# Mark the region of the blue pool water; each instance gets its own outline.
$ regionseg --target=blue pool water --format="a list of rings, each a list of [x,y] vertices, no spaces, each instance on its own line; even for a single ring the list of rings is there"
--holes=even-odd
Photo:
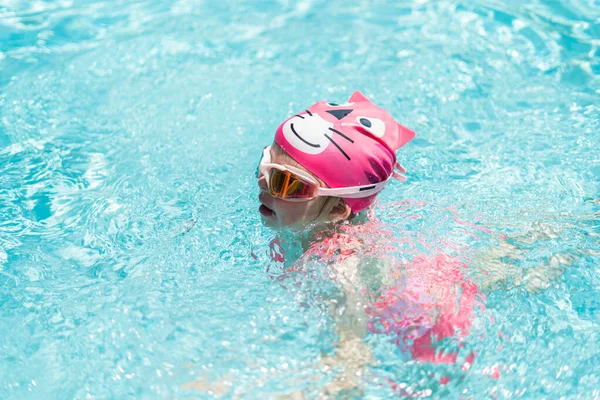
[[[337,331],[323,299],[337,287],[323,272],[287,285],[285,268],[269,258],[269,243],[278,235],[260,224],[254,169],[259,155],[283,119],[320,99],[342,103],[357,88],[419,135],[398,154],[410,173],[407,184],[394,183],[381,196],[374,213],[398,238],[414,236],[443,252],[450,242],[467,249],[472,272],[500,262],[515,276],[528,276],[525,283],[511,278],[487,284],[485,310],[479,310],[459,359],[472,351],[478,353],[470,368],[414,362],[384,335],[369,334],[364,338],[375,358],[362,374],[356,396],[373,399],[404,394],[434,398],[600,398],[600,3],[596,0],[477,1],[173,0],[0,0],[0,399],[175,398],[263,398],[299,394],[315,399],[336,375],[322,360],[336,355]],[[513,259],[496,250],[509,243],[521,255]]]

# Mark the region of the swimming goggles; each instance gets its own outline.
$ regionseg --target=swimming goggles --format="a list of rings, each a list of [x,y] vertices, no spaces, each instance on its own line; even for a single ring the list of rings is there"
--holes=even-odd
[[[380,192],[394,175],[390,176],[387,180],[375,184],[338,188],[325,188],[321,187],[319,182],[311,175],[301,169],[290,166],[273,163],[271,163],[270,146],[266,146],[264,150],[256,171],[256,177],[265,176],[269,195],[288,201],[307,201],[315,198],[319,196],[325,196],[349,198],[360,198],[367,197]]]

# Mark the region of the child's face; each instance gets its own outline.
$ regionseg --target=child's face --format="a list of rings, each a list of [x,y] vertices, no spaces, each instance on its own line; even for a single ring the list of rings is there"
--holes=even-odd
[[[319,197],[307,201],[293,202],[284,200],[274,197],[269,194],[265,176],[261,175],[258,180],[258,184],[261,190],[259,196],[259,200],[261,203],[259,210],[266,225],[274,227],[279,226],[284,227],[301,228],[311,223],[331,221],[333,219],[337,219],[341,216],[333,215],[334,207],[342,200],[323,197]],[[272,147],[271,152],[271,162],[284,165],[290,165],[310,173],[288,155],[279,151],[274,151]],[[340,217],[347,217],[350,213],[349,208],[347,214]]]

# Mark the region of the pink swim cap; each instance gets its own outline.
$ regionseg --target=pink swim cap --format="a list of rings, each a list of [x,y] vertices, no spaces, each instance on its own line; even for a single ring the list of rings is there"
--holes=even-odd
[[[277,129],[275,140],[287,153],[306,169],[317,176],[332,188],[338,188],[373,184],[386,180],[392,175],[396,161],[395,151],[415,137],[415,132],[397,123],[390,114],[375,105],[357,90],[350,98],[348,103],[339,105],[322,101],[313,105],[307,110],[288,119]],[[373,204],[376,194],[363,198],[343,198],[355,214]]]

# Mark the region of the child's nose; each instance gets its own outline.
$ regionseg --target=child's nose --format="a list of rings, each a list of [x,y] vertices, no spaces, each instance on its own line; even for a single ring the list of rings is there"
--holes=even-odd
[[[260,188],[261,189],[266,191],[268,189],[267,187],[266,178],[263,176],[261,176],[258,180],[258,185]]]

